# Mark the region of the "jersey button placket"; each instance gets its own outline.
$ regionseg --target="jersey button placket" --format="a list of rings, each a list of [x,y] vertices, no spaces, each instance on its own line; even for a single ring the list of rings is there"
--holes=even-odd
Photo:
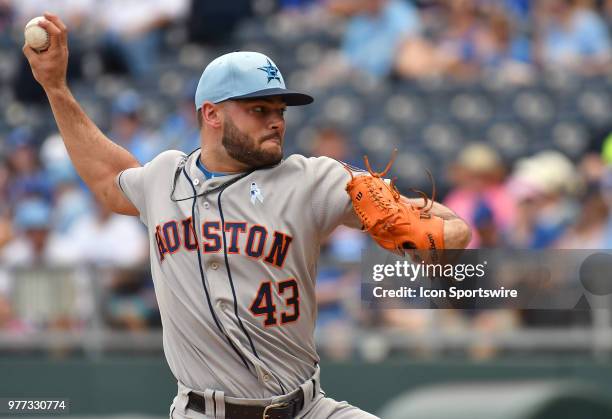
[[[217,270],[219,268],[219,264],[215,262],[214,262],[210,264],[211,269],[213,270]]]

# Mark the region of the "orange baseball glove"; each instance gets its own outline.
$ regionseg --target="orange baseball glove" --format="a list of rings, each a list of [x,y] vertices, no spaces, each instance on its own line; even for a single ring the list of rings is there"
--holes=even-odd
[[[381,247],[399,254],[405,255],[407,250],[429,250],[427,259],[434,262],[438,259],[437,252],[444,249],[444,231],[442,219],[429,213],[433,204],[433,199],[428,199],[425,193],[416,190],[426,201],[421,208],[402,201],[400,195],[392,180],[389,185],[383,178],[391,167],[395,158],[395,151],[393,156],[383,172],[375,172],[371,169],[367,156],[364,156],[364,161],[369,174],[355,176],[347,166],[352,178],[347,184],[346,189],[352,201],[354,209],[363,225],[363,230],[368,232]]]

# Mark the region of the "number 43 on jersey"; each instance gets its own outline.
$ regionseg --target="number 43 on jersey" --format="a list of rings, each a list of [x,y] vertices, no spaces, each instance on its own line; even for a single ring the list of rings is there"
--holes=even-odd
[[[270,281],[262,282],[255,298],[250,306],[250,310],[254,316],[265,316],[264,325],[266,327],[277,326],[296,321],[299,317],[299,292],[296,280],[292,278],[276,283],[277,287]],[[284,301],[284,307],[278,310],[274,302],[274,295],[275,291]]]

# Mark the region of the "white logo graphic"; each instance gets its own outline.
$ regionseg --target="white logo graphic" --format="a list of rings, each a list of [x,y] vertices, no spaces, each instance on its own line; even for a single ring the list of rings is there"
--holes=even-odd
[[[264,198],[262,193],[255,182],[251,183],[250,191],[251,203],[255,204],[256,200],[259,200],[263,204]]]

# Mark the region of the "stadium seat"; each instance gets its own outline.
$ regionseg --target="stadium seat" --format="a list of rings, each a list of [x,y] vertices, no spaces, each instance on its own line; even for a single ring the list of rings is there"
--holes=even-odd
[[[609,111],[611,107],[612,102],[608,93],[607,90],[587,90],[580,94],[577,100],[577,106],[582,115],[586,118],[593,124],[600,126],[610,122],[612,118]]]
[[[450,110],[454,117],[466,124],[476,124],[474,125],[484,124],[491,117],[492,109],[486,98],[480,95],[465,93],[459,93],[452,98],[450,102]]]
[[[498,122],[491,125],[486,132],[486,138],[491,144],[495,146],[502,155],[502,157],[510,161],[523,155],[526,153],[529,141],[524,129],[520,124],[513,122]]]
[[[554,126],[552,133],[552,139],[555,147],[566,154],[571,157],[578,157],[582,155],[588,147],[589,143],[589,133],[586,127],[580,123],[564,120],[562,120]]]
[[[514,100],[514,111],[519,118],[532,125],[540,125],[551,121],[555,113],[555,107],[552,98],[548,96],[544,90],[532,90],[522,92],[517,95]]]
[[[349,125],[363,119],[363,114],[362,103],[351,96],[338,94],[331,97],[324,102],[322,112],[335,122],[344,125]]]
[[[458,126],[447,123],[432,123],[423,128],[422,136],[424,145],[431,152],[442,158],[447,158],[453,155],[465,142],[462,134]]]
[[[427,105],[425,101],[412,95],[395,94],[388,98],[388,99],[384,105],[384,111],[389,120],[401,126],[408,126],[421,123],[427,119]]]
[[[370,154],[386,154],[388,159],[393,149],[399,146],[399,141],[398,136],[391,127],[380,125],[370,125],[363,127],[359,140],[360,145]]]

